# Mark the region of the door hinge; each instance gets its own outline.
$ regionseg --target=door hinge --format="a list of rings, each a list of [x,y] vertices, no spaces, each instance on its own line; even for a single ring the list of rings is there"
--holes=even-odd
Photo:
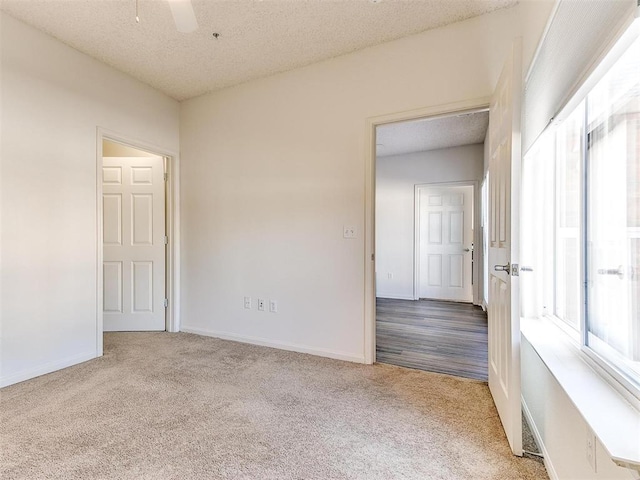
[[[164,308],[167,308],[168,306],[168,300],[166,297],[164,300]]]
[[[371,261],[375,261],[375,255],[373,252],[371,255]]]
[[[168,173],[164,173],[164,176],[163,176],[165,183],[168,179]]]
[[[167,245],[168,245],[168,237],[166,234],[164,237],[164,244]]]

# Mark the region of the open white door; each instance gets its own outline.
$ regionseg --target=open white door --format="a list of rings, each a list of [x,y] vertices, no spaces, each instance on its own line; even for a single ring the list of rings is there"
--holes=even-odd
[[[516,39],[504,66],[491,102],[489,132],[490,150],[489,171],[489,278],[488,325],[489,387],[511,448],[515,455],[522,455],[522,437],[520,363],[520,321],[518,269],[519,257],[519,212],[521,149],[521,96],[522,92],[521,39]]]
[[[103,162],[103,273],[104,331],[165,331],[165,197],[164,166],[162,157],[104,157]]]

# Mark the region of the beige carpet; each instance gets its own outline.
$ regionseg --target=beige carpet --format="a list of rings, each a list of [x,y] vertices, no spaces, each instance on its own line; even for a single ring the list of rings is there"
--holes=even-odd
[[[384,365],[366,366],[186,334],[119,333],[105,335],[105,357],[1,390],[0,479],[381,479],[529,479],[548,478],[542,465],[530,459],[512,457],[485,383]]]

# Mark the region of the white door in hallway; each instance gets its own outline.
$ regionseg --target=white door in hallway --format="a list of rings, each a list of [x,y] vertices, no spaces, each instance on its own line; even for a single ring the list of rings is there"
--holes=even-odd
[[[473,302],[472,272],[473,227],[472,223],[473,201],[473,186],[426,186],[418,187],[419,233],[419,298],[425,298],[469,302]]]
[[[522,455],[521,392],[520,371],[520,310],[518,273],[513,264],[519,264],[519,214],[521,153],[520,136],[522,82],[521,59],[521,43],[518,39],[514,44],[502,72],[492,99],[490,109],[489,140],[489,258],[488,339],[489,387],[513,454]]]
[[[165,195],[164,162],[162,157],[104,157],[102,170],[103,188],[103,319],[104,331],[165,331]]]

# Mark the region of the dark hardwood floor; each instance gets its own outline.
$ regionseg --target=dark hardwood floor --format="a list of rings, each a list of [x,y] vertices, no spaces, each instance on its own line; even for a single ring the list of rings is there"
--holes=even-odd
[[[486,381],[488,374],[487,331],[487,315],[481,308],[470,304],[432,300],[424,300],[414,301],[377,298],[376,328],[377,362],[390,364]]]

